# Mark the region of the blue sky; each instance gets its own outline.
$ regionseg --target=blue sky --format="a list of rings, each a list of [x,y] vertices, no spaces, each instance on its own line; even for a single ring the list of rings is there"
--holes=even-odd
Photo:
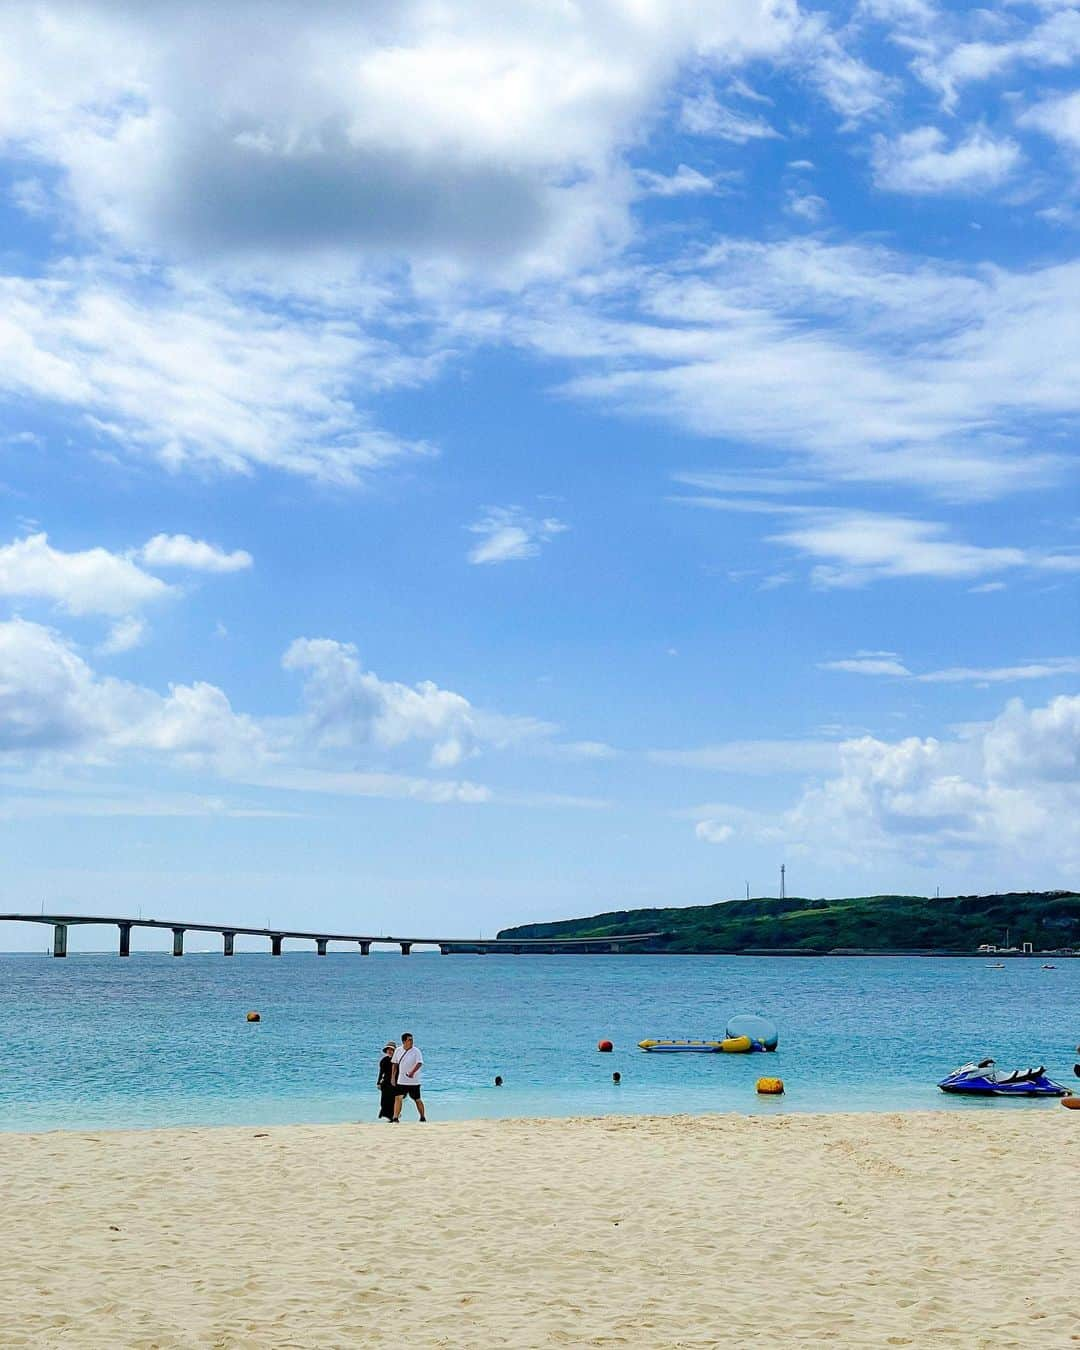
[[[1080,744],[1080,524],[1073,459],[1080,399],[1079,7],[1054,0],[989,8],[892,0],[814,8],[779,2],[444,6],[433,3],[139,6],[83,2],[17,8],[0,19],[0,819],[2,905],[469,934],[535,918],[776,892],[781,861],[796,894],[947,893],[1075,885]]]

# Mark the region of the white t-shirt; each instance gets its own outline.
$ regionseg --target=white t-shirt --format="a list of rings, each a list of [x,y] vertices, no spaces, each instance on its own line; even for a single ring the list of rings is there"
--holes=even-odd
[[[420,1050],[414,1045],[407,1049],[400,1047],[394,1054],[393,1061],[398,1067],[397,1084],[401,1086],[418,1086],[421,1081],[422,1056]]]

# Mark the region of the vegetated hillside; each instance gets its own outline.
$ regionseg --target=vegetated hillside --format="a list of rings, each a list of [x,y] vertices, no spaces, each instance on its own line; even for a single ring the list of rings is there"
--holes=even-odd
[[[828,900],[796,898],[735,900],[706,906],[625,910],[578,919],[524,925],[500,931],[499,938],[616,937],[622,934],[662,931],[668,936],[648,943],[644,950],[693,953],[787,950],[822,952],[838,949],[911,950],[940,949],[971,951],[984,942],[1003,945],[1007,929],[1014,946],[1030,941],[1036,950],[1080,948],[1080,894],[1055,890],[1051,892],[941,898],[889,895]]]

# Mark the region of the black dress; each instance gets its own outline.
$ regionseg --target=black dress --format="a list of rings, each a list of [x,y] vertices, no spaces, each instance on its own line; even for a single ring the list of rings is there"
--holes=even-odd
[[[384,1055],[380,1061],[377,1080],[377,1086],[380,1091],[380,1102],[379,1119],[393,1119],[395,1100],[395,1092],[392,1080],[392,1056]]]

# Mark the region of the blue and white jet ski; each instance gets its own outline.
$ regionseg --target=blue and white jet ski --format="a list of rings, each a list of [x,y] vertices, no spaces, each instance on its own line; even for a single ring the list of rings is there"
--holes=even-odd
[[[987,1059],[977,1063],[968,1063],[956,1069],[937,1085],[943,1092],[958,1094],[1021,1097],[1061,1097],[1069,1095],[1068,1090],[1048,1078],[1043,1067],[1003,1072],[996,1070],[993,1059]]]

